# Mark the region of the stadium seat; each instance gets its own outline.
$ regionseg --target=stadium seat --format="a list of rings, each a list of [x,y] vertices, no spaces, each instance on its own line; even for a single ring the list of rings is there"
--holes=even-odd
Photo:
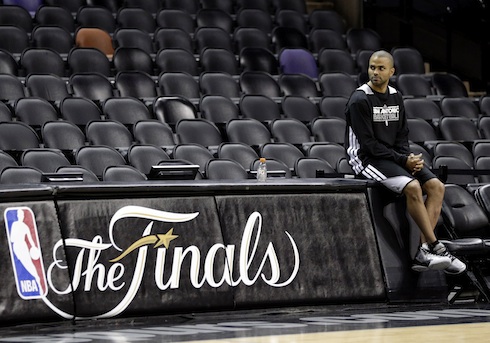
[[[208,27],[211,28],[219,28],[229,34],[233,32],[234,24],[233,19],[230,13],[218,8],[201,8],[196,14],[196,24],[198,28]]]
[[[240,98],[239,105],[241,115],[245,118],[249,118],[259,120],[257,121],[265,122],[281,118],[281,115],[279,105],[275,101],[268,97],[263,95],[244,95]]]
[[[115,85],[118,91],[120,96],[125,97],[132,97],[140,99],[150,98],[151,99],[155,98],[159,95],[157,89],[156,80],[154,79],[148,74],[142,71],[121,71],[116,74],[115,81]]]
[[[150,34],[144,31],[137,28],[118,28],[113,35],[113,41],[115,45],[115,48],[121,47],[130,48],[138,48],[144,51],[149,54],[153,54],[157,52],[154,46],[154,41],[151,37]]]
[[[75,46],[85,48],[97,48],[106,55],[111,58],[114,53],[114,48],[112,38],[108,32],[102,29],[94,27],[79,27],[75,33]]]
[[[203,72],[220,72],[227,73],[231,75],[238,75],[240,74],[238,66],[238,62],[234,53],[228,50],[220,48],[210,48],[208,47],[203,50],[200,55],[200,62]]]
[[[182,49],[187,51],[192,54],[194,53],[194,43],[189,33],[179,28],[171,28],[159,27],[155,32],[153,39],[155,43],[157,51],[164,49]]]
[[[156,146],[160,147],[171,148],[177,144],[176,140],[173,132],[171,127],[166,123],[153,119],[147,120],[141,120],[135,123],[133,127],[133,132],[134,140],[138,143],[143,144],[147,144]]]
[[[372,29],[368,28],[350,28],[346,34],[346,39],[347,45],[349,49],[352,54],[356,54],[360,50],[368,50],[377,51],[382,48],[381,37],[377,32]]]
[[[97,73],[102,75],[108,77],[112,76],[111,63],[107,56],[100,50],[96,48],[81,48],[75,47],[68,52],[67,60],[68,66],[70,70],[70,75],[74,74],[83,73]]]
[[[347,46],[345,40],[340,33],[331,29],[314,28],[310,32],[308,36],[309,47],[311,51],[315,53],[319,53],[323,49],[330,49],[347,50]]]
[[[205,168],[205,174],[207,179],[214,180],[244,180],[248,179],[248,174],[246,170],[237,162],[230,159],[216,158],[208,161]]]
[[[174,126],[179,120],[184,119],[193,119],[198,117],[196,108],[189,100],[182,97],[172,96],[160,96],[154,100],[152,107],[156,118],[157,119],[172,126]]]
[[[142,8],[130,8],[125,7],[120,9],[117,13],[116,19],[117,27],[120,28],[130,28],[142,30],[148,34],[154,33],[157,27],[155,19],[151,13]]]
[[[219,158],[224,159],[230,159],[235,161],[239,163],[247,172],[250,171],[251,166],[254,161],[259,159],[259,156],[255,150],[249,145],[244,143],[238,142],[223,142],[218,148],[217,154]]]
[[[62,120],[63,119],[78,126],[84,131],[86,126],[90,121],[95,120],[100,120],[102,116],[102,113],[100,109],[94,102],[87,98],[81,97],[67,97],[61,101],[59,107]]]
[[[245,71],[241,73],[239,80],[240,88],[244,94],[253,94],[257,95],[261,94],[272,98],[281,96],[281,90],[278,84],[274,78],[269,74],[265,72],[257,71]]]
[[[319,105],[321,115],[328,118],[337,117],[345,120],[345,109],[349,98],[338,96],[325,96],[320,100]]]
[[[63,28],[69,32],[74,33],[76,25],[74,17],[68,9],[64,7],[58,6],[52,6],[46,5],[42,6],[36,11],[34,19],[38,25],[53,26],[57,26]]]
[[[135,123],[141,120],[145,120],[152,119],[152,116],[147,106],[141,101],[132,97],[112,97],[103,102],[102,107],[102,111],[105,118],[119,122],[131,129]]]
[[[128,165],[121,165],[117,166],[107,166],[104,171],[102,177],[102,181],[111,182],[125,182],[123,183],[134,182],[147,181],[147,177],[140,171],[132,166]]]
[[[146,73],[149,75],[154,75],[154,69],[153,62],[152,58],[149,53],[139,48],[133,47],[119,47],[115,50],[112,61],[116,72],[138,71]]]
[[[41,129],[41,136],[43,140],[44,147],[49,148],[58,149],[64,152],[68,156],[73,155],[75,151],[86,144],[86,137],[82,130],[75,124],[71,122],[63,120],[58,120],[56,121],[49,121],[44,124]]]
[[[318,62],[319,72],[322,73],[341,72],[352,75],[356,75],[356,67],[355,62],[351,55],[348,51],[344,50],[334,49],[322,49],[318,55]]]
[[[26,49],[30,47],[29,37],[26,31],[16,26],[2,25],[0,28],[0,48],[11,53],[22,53]]]
[[[233,32],[234,51],[239,52],[244,48],[249,47],[257,47],[269,50],[271,49],[271,43],[269,38],[267,34],[263,31],[257,28],[249,27],[239,27]]]
[[[310,122],[316,118],[320,117],[320,112],[318,106],[310,100],[304,97],[292,95],[288,95],[283,98],[281,103],[283,115],[287,118],[293,118],[305,123]]]
[[[128,151],[128,161],[130,165],[131,165],[144,174],[149,175],[151,171],[152,166],[156,166],[162,161],[169,160],[170,158],[168,154],[160,147],[155,145],[149,144],[133,144]]]
[[[401,93],[405,96],[421,97],[425,97],[433,95],[432,87],[429,79],[424,76],[420,74],[410,74],[401,74],[397,76],[397,86]]]
[[[83,97],[95,101],[103,101],[114,96],[114,89],[111,82],[107,77],[103,75],[98,73],[93,72],[91,73],[75,73],[71,75],[69,79],[69,83],[73,91],[74,96],[79,97]]]
[[[409,74],[425,74],[425,69],[424,62],[423,58],[421,54],[416,48],[412,47],[396,47],[391,50],[392,57],[393,56],[396,75]]]
[[[344,119],[334,117],[332,118],[322,118],[320,117],[313,120],[310,127],[311,131],[314,136],[316,142],[328,142],[337,143],[343,146],[345,138],[345,131],[346,123]]]
[[[112,120],[101,120],[99,121],[93,121],[89,122],[86,128],[86,136],[90,145],[99,146],[108,146],[122,151],[128,149],[133,143],[133,137],[131,133],[122,123]]]
[[[301,146],[302,144],[306,144],[312,141],[312,135],[306,124],[305,124],[298,120],[293,118],[285,118],[283,119],[279,119],[273,120],[270,124],[270,129],[274,142],[289,143],[297,146]]]
[[[159,75],[158,81],[158,85],[161,95],[168,95],[181,96],[189,99],[201,97],[200,92],[200,88],[198,83],[196,79],[191,75],[187,73],[183,72],[164,72]]]
[[[240,97],[240,89],[237,80],[232,77],[229,73],[223,72],[202,72],[199,79],[200,90],[203,95],[219,95],[224,96],[230,98],[236,98]]]
[[[160,72],[185,72],[193,76],[198,76],[200,73],[198,63],[192,53],[186,50],[179,48],[169,48],[167,49],[162,49],[157,52],[155,59],[155,65],[159,68]]]
[[[259,29],[267,34],[271,34],[274,24],[271,16],[269,13],[257,8],[244,8],[236,13],[236,25],[239,27],[250,27]]]
[[[285,48],[280,51],[278,58],[279,65],[281,74],[304,74],[314,79],[318,78],[318,67],[315,59],[312,53],[305,49],[299,48]]]
[[[68,93],[68,82],[62,78],[56,75],[52,74],[29,74],[25,80],[25,86],[28,92],[29,96],[37,97],[42,98],[51,102],[58,102],[71,95]]]
[[[349,75],[344,73],[325,73],[320,75],[319,80],[321,91],[324,96],[339,96],[349,98],[352,93],[357,89],[358,85],[356,81]]]
[[[277,75],[279,72],[279,63],[273,53],[269,50],[263,48],[253,47],[244,47],[240,52],[240,67],[245,71],[263,71],[268,73],[272,75]]]
[[[189,34],[194,34],[196,27],[196,23],[191,14],[185,11],[177,9],[172,9],[165,7],[158,12],[156,17],[157,27],[162,28],[176,28],[181,29]]]
[[[7,5],[12,5],[10,6],[0,6],[0,22],[3,25],[12,25],[16,26],[27,33],[31,32],[33,28],[33,21],[31,15],[27,9],[23,7],[16,4],[4,4]]]
[[[250,118],[243,118],[239,119],[233,119],[228,121],[226,125],[226,133],[228,138],[230,142],[239,142],[244,143],[250,146],[259,146],[268,142],[272,142],[272,137],[270,132],[266,126],[258,120]]]
[[[71,50],[74,45],[74,41],[71,33],[64,29],[60,27],[56,26],[37,26],[32,30],[31,36],[32,46],[36,48],[46,48],[51,49],[55,51],[60,54],[67,54]]]
[[[201,116],[206,119],[207,119],[216,124],[220,128],[224,125],[230,120],[239,118],[239,112],[238,105],[229,98],[224,96],[218,95],[204,95],[200,100],[199,107]]]
[[[275,22],[277,26],[287,27],[291,27],[296,29],[302,33],[306,35],[308,33],[308,29],[307,20],[303,13],[290,9],[278,9],[275,15]]]
[[[116,149],[108,146],[91,145],[90,145],[79,148],[75,155],[75,160],[76,164],[86,168],[93,172],[101,181],[105,168],[109,166],[123,165],[127,164],[124,158]]]
[[[440,104],[441,110],[443,116],[455,116],[468,118],[473,119],[477,119],[480,115],[480,111],[477,104],[473,102],[470,98],[462,97],[456,98],[445,98],[441,99]]]
[[[319,96],[318,88],[315,80],[308,76],[303,74],[281,74],[278,79],[278,82],[282,92],[285,95],[291,95],[302,96],[308,98],[314,98]]]
[[[109,33],[113,33],[118,26],[116,20],[111,11],[107,8],[100,6],[82,6],[78,11],[76,15],[76,20],[79,27],[86,28],[95,28],[99,29],[104,32]],[[78,37],[79,33],[77,33],[76,37],[78,41]]]
[[[206,119],[200,118],[195,118],[193,119],[182,119],[176,124],[175,131],[178,137],[180,143],[195,143],[211,149],[215,149],[224,141],[217,126],[212,122]]]
[[[305,34],[298,30],[294,28],[289,27],[275,26],[272,30],[271,37],[273,49],[276,53],[280,53],[284,49],[308,49],[308,42]]]
[[[308,157],[302,157],[297,160],[294,169],[294,173],[297,177],[302,178],[311,178],[324,177],[328,176],[328,174],[337,176],[337,171],[326,161],[320,158]]]
[[[437,72],[432,74],[432,83],[435,88],[438,95],[449,97],[468,97],[468,92],[464,84],[460,78],[452,73],[447,73]]]
[[[52,74],[57,75],[61,77],[65,77],[65,64],[62,58],[59,53],[53,50],[46,48],[28,48],[23,51],[21,55],[19,64],[24,71],[26,75],[33,74]]]
[[[186,144],[180,144],[176,145],[173,151],[173,158],[179,160],[184,160],[190,162],[194,164],[199,165],[199,171],[201,175],[205,177],[205,171],[206,165],[208,161],[214,158],[213,154],[205,147],[201,145],[193,143],[188,143]]]
[[[39,149],[26,149],[22,154],[20,160],[22,166],[31,167],[35,168],[45,173],[54,173],[59,167],[63,166],[67,166],[71,165],[70,161],[66,157],[59,149],[37,148]]]
[[[308,21],[310,26],[315,29],[329,29],[333,30],[339,34],[343,36],[346,32],[346,21],[337,11],[331,10],[324,10],[318,9],[312,11],[308,16]]]

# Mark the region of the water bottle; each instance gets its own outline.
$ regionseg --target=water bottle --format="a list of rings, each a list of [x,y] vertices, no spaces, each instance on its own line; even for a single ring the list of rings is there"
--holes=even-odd
[[[267,177],[267,172],[266,159],[264,158],[260,158],[259,163],[257,170],[257,180],[261,182],[262,182],[266,181]]]

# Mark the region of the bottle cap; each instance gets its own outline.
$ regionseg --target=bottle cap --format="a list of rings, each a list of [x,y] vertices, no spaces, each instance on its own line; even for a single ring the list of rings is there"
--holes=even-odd
[[[266,159],[262,157],[262,158],[259,159],[259,161],[263,163],[266,162]]]

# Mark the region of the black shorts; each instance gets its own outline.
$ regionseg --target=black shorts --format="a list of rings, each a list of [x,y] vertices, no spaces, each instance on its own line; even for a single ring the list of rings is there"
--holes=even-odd
[[[416,178],[422,185],[431,179],[436,177],[430,170],[430,169],[424,166],[422,170],[412,175],[409,171],[393,161],[387,160],[370,160],[368,164],[367,164],[359,175],[365,178],[378,181],[389,189],[399,194],[401,194],[406,185]]]

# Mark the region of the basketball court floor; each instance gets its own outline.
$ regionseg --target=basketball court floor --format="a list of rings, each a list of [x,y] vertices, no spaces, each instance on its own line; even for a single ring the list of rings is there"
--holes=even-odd
[[[490,305],[470,303],[457,305],[433,304],[409,304],[397,305],[379,304],[310,306],[222,312],[182,314],[119,319],[104,319],[83,321],[29,325],[16,325],[0,328],[0,342],[78,343],[83,342],[145,342],[149,343],[164,342],[208,343],[293,343],[306,342],[310,343],[331,342],[395,342],[399,343],[412,342],[490,342]]]

